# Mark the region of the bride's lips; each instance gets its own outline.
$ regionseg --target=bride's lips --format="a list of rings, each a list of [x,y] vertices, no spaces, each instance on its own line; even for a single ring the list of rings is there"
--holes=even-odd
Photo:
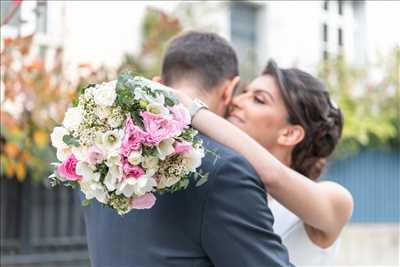
[[[244,123],[244,120],[238,116],[234,114],[230,114],[228,118],[228,120],[234,123]]]

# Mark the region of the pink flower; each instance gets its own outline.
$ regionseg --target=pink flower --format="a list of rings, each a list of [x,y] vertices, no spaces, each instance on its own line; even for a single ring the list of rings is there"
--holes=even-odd
[[[95,165],[101,163],[104,159],[104,155],[102,151],[96,146],[92,146],[88,151],[89,156],[88,157],[88,162],[93,165]]]
[[[156,199],[153,193],[147,193],[137,198],[132,201],[131,208],[136,209],[149,209],[155,205]]]
[[[135,125],[134,124],[131,117],[129,117],[126,122],[125,127],[124,129],[125,133],[120,150],[120,154],[121,154],[126,157],[127,157],[132,150],[139,150],[141,146],[142,142],[144,142],[146,134],[141,128]]]
[[[189,143],[185,141],[177,142],[179,141],[175,142],[174,146],[175,150],[175,153],[180,154],[186,153],[187,152],[191,150],[192,149],[192,145]]]
[[[142,116],[146,132],[145,140],[145,144],[150,145],[158,145],[161,141],[174,136],[179,133],[179,129],[176,121],[173,120],[161,114],[155,114],[148,112],[142,112],[141,115]]]
[[[71,154],[62,164],[58,166],[57,170],[60,176],[64,177],[67,180],[73,181],[80,180],[81,178],[81,176],[77,175],[76,172],[76,165],[78,161],[75,157],[74,154]]]
[[[181,103],[170,108],[170,110],[173,116],[173,118],[178,124],[178,126],[180,130],[181,131],[189,125],[190,125],[191,121],[191,119],[190,115],[188,111]]]
[[[132,165],[125,159],[121,162],[123,162],[123,166],[122,166],[124,174],[126,178],[138,178],[146,173],[144,171],[141,167],[133,165]]]

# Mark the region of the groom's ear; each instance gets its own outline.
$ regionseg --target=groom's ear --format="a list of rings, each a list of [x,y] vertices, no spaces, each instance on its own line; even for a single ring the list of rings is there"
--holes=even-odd
[[[223,89],[222,98],[224,105],[227,106],[229,105],[232,99],[235,88],[237,87],[240,81],[240,77],[239,76],[235,76],[233,79],[228,81],[225,85]]]
[[[162,78],[159,76],[154,76],[152,79],[153,81],[163,84]]]

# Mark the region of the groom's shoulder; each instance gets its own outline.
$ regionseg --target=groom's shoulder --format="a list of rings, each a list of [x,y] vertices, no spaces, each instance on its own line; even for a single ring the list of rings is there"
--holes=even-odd
[[[241,155],[237,152],[226,146],[207,136],[203,134],[199,134],[199,136],[203,141],[203,145],[205,149],[205,156],[202,163],[201,168],[203,171],[209,173],[210,179],[214,179],[218,177],[218,179],[239,179],[235,182],[240,182],[240,178],[241,179],[252,180],[259,185],[262,184],[256,172],[250,163]],[[231,177],[236,176],[238,177]]]

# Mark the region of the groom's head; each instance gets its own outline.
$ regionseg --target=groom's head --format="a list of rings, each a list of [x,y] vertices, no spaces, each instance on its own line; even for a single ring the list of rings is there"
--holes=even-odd
[[[218,114],[223,115],[231,99],[232,92],[239,81],[238,74],[238,63],[236,53],[226,40],[214,33],[190,31],[175,37],[169,44],[166,50],[162,66],[162,75],[161,80],[166,85],[178,89],[184,90],[193,96],[200,97],[209,105],[210,109]]]

